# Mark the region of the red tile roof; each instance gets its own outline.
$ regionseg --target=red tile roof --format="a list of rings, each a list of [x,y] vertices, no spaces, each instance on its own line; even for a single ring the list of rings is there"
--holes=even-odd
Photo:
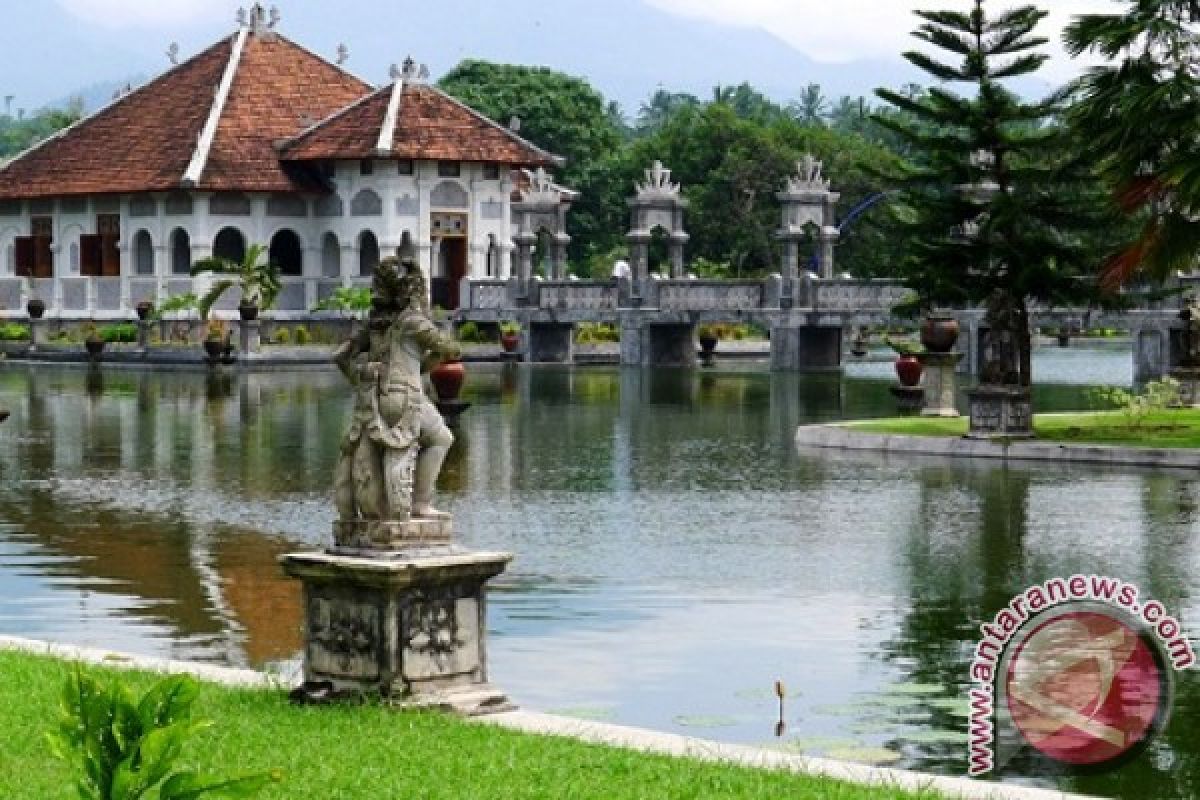
[[[179,188],[214,104],[214,99],[231,56],[235,37],[231,36],[0,168],[0,199],[169,190]],[[318,186],[304,168],[281,164],[274,148],[277,142],[298,133],[315,120],[325,118],[367,94],[372,87],[279,35],[249,35],[197,189],[272,191],[312,190]]]
[[[505,128],[487,119],[438,89],[423,84],[404,84],[390,152],[383,155],[376,150],[393,91],[393,86],[387,86],[295,138],[282,149],[282,157],[289,161],[386,157],[402,159],[480,162],[527,166],[554,166],[562,163],[562,159],[541,149]]]

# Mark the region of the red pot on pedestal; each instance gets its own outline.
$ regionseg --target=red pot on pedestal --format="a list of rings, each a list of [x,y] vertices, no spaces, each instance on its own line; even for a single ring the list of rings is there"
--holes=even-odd
[[[960,325],[955,317],[941,315],[929,315],[922,322],[920,328],[920,343],[931,353],[943,353],[950,352],[956,344],[960,330]]]
[[[916,387],[920,382],[923,369],[921,363],[915,356],[909,355],[900,355],[895,362],[895,369],[899,380],[902,386],[909,387]]]
[[[503,350],[507,353],[512,353],[516,351],[519,345],[519,335],[514,333],[503,333],[500,338],[500,342]]]
[[[458,400],[465,378],[465,367],[461,361],[442,362],[430,372],[430,379],[437,393],[438,400],[442,402],[450,402]]]

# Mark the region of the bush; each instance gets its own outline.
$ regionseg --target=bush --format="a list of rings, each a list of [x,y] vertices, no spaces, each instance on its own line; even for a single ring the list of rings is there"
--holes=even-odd
[[[0,341],[28,341],[31,337],[30,329],[28,325],[17,323],[4,323],[0,325]]]
[[[287,345],[291,343],[291,333],[287,328],[281,326],[271,335],[271,343],[278,345]]]
[[[318,303],[313,307],[312,311],[338,311],[361,312],[370,311],[372,304],[372,290],[368,287],[339,287],[328,297]]]
[[[1125,417],[1127,425],[1132,428],[1138,428],[1150,412],[1181,406],[1181,388],[1178,380],[1168,377],[1162,380],[1147,383],[1142,392],[1137,393],[1117,387],[1103,387],[1090,390],[1088,396],[1094,407],[1120,410]]]
[[[195,311],[198,307],[199,300],[195,294],[191,292],[177,295],[173,295],[163,302],[161,306],[157,309],[157,313],[161,315],[169,313]]]
[[[610,343],[620,341],[620,334],[616,325],[605,323],[595,323],[583,322],[577,328],[575,334],[575,342],[582,344]]]
[[[456,337],[460,342],[481,344],[493,342],[497,339],[491,331],[482,328],[476,323],[472,321],[468,321],[458,327],[456,333]]]
[[[295,328],[293,333],[295,345],[309,345],[312,341],[312,336],[306,326],[300,325]]]
[[[133,343],[138,341],[138,325],[131,323],[120,323],[105,326],[99,329],[99,335],[101,339],[107,343]]]

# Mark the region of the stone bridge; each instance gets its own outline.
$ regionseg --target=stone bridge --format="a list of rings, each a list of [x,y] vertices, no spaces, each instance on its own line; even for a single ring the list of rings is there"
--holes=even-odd
[[[769,331],[772,370],[827,370],[841,367],[845,341],[857,327],[912,323],[896,316],[893,309],[908,293],[898,282],[821,278],[808,272],[791,281],[776,273],[759,282],[650,277],[637,281],[626,278],[604,281],[522,279],[462,281],[458,320],[485,323],[518,322],[522,329],[520,356],[528,362],[572,362],[574,326],[582,322],[614,323],[620,330],[621,364],[633,366],[693,366],[697,361],[696,326],[709,322],[751,322]],[[1124,311],[1035,308],[1032,325],[1078,331],[1102,326],[1131,332],[1135,381],[1159,378],[1181,360],[1184,323],[1179,316],[1181,301],[1177,297],[1152,308]],[[967,354],[962,369],[974,373],[979,369],[980,338],[986,331],[981,310],[956,310],[962,328],[958,349]],[[1183,291],[1200,282],[1184,280]]]

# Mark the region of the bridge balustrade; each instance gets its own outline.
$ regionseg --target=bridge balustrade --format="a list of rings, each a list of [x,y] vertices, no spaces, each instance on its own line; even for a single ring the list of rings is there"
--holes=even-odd
[[[764,308],[765,286],[760,282],[704,281],[696,280],[665,280],[656,282],[657,307],[665,311],[755,311]]]

